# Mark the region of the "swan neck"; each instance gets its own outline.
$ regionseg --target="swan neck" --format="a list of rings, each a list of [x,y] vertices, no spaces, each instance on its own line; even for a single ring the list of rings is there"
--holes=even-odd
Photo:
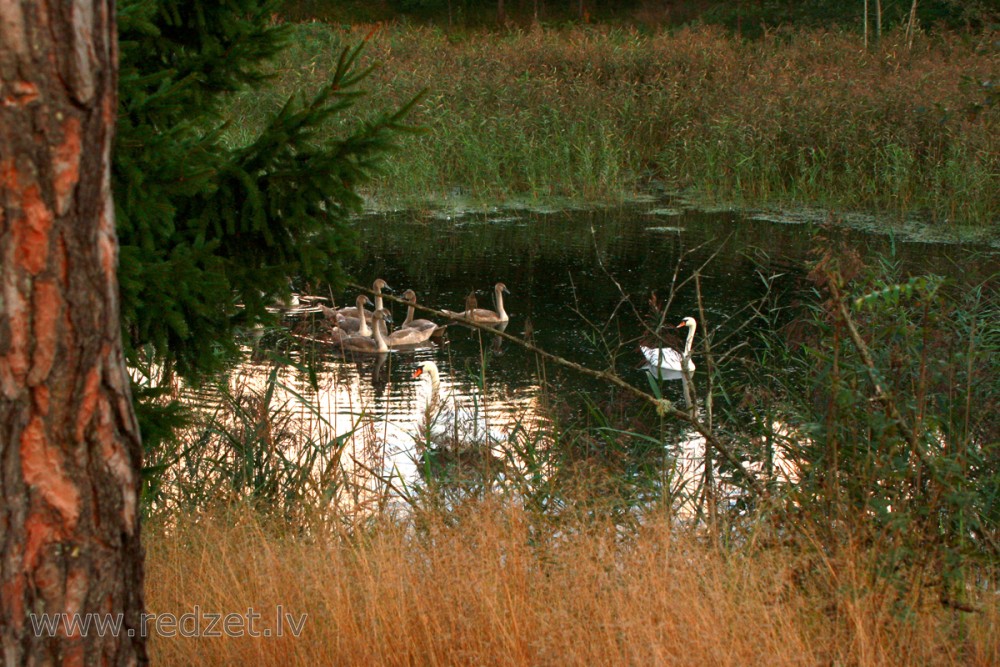
[[[440,388],[439,372],[436,368],[432,367],[429,371],[431,382],[431,400],[436,403],[438,399]]]
[[[407,307],[407,314],[405,319],[401,326],[406,327],[411,324],[414,318],[415,308],[412,304]]]
[[[381,318],[373,318],[373,324],[372,326],[374,338],[377,345],[377,350],[380,352],[388,351],[388,346],[383,338],[379,325]],[[362,316],[362,324],[365,320]]]
[[[428,417],[433,414],[437,407],[439,400],[440,382],[438,369],[434,366],[428,366],[426,369],[426,375],[429,380],[429,393],[426,398],[426,403],[424,409]]]
[[[690,356],[692,349],[693,343],[693,339],[695,334],[696,324],[693,323],[687,326],[689,330],[687,336],[684,351],[684,356],[686,357]]]
[[[359,320],[359,324],[358,335],[367,337],[372,336],[372,332],[370,328],[364,315],[364,311],[360,309],[358,314]],[[376,328],[377,331],[377,325]]]
[[[505,320],[509,318],[508,317],[504,309],[503,300],[503,293],[501,289],[497,288],[495,291],[496,297],[496,303],[497,313],[501,320]]]

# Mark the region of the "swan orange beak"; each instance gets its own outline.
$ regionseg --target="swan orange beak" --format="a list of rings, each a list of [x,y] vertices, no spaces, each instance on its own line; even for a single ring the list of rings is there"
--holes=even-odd
[[[418,377],[422,374],[423,370],[423,368],[422,367],[418,367],[414,372],[412,376],[413,378],[417,378]]]
[[[676,325],[675,329],[676,328],[681,328],[687,326],[684,322],[679,323],[681,324]]]

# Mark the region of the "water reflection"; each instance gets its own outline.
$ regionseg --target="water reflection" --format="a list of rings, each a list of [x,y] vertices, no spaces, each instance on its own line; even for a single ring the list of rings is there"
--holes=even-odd
[[[476,459],[506,463],[509,458],[502,445],[516,429],[537,428],[546,421],[540,404],[542,393],[540,384],[493,381],[502,375],[495,339],[487,334],[478,360],[454,354],[449,345],[378,354],[343,353],[336,345],[326,344],[321,337],[298,333],[288,354],[295,363],[278,367],[277,385],[273,390],[277,404],[284,404],[309,431],[311,440],[339,441],[343,449],[338,460],[351,477],[355,497],[361,489],[362,501],[383,496],[389,488],[394,495],[405,495],[426,480],[427,465],[444,466],[448,457],[467,466]],[[429,383],[415,376],[415,371],[432,363],[436,373],[434,424],[428,429],[427,408],[431,400]],[[260,390],[273,370],[268,364],[247,365],[233,373],[232,377],[249,376]],[[473,336],[472,331],[460,326],[463,336]],[[300,333],[306,323],[299,322]]]
[[[470,213],[451,225],[419,211],[367,216],[356,221],[364,242],[360,259],[349,268],[359,283],[367,285],[378,275],[400,290],[413,289],[427,305],[438,308],[490,301],[498,281],[510,289],[503,305],[511,319],[497,328],[524,337],[538,346],[590,368],[611,369],[636,386],[647,389],[649,368],[638,348],[647,324],[660,315],[649,307],[650,294],[674,294],[668,317],[672,324],[688,314],[705,312],[704,330],[720,340],[732,334],[730,345],[753,346],[755,336],[731,318],[771,289],[760,276],[780,274],[779,287],[802,280],[815,228],[743,219],[732,213],[709,214],[650,206],[623,209],[542,213],[502,211]],[[554,366],[495,335],[451,322],[440,345],[410,351],[368,355],[343,354],[314,334],[318,318],[314,312],[291,327],[300,333],[286,354],[314,375],[288,366],[280,370],[280,382],[288,391],[280,397],[301,421],[341,447],[338,459],[378,496],[390,485],[401,494],[422,480],[430,465],[467,464],[478,452],[437,446],[422,429],[421,380],[412,376],[424,361],[434,361],[439,371],[440,392],[455,414],[468,414],[486,436],[477,460],[492,468],[525,464],[507,447],[511,434],[527,429],[542,435],[553,417],[547,397],[584,411],[588,397],[607,395],[608,386]],[[893,244],[890,239],[844,232],[844,239],[874,251],[894,251],[903,266],[955,275],[968,248],[922,244]],[[679,426],[663,438],[674,450],[681,482],[694,484],[704,459],[704,439]],[[693,388],[679,371],[659,370],[652,378],[665,398],[685,407],[694,405]],[[676,290],[678,280],[701,268],[702,305],[691,282]],[[270,367],[250,363],[233,375],[268,377]],[[358,294],[348,291],[335,295],[336,304],[354,303]],[[396,322],[404,319],[403,305],[387,302]],[[742,372],[734,362],[720,368],[723,375]],[[705,386],[701,369],[692,379]],[[779,433],[786,427],[776,424],[770,431]]]

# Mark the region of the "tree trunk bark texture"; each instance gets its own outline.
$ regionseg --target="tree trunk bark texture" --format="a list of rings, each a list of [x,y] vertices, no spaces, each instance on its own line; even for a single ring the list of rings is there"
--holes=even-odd
[[[0,643],[4,665],[145,665],[145,641],[140,632],[143,607],[142,551],[139,528],[140,442],[121,347],[116,270],[118,250],[110,185],[111,142],[117,107],[117,43],[113,0],[0,0]],[[68,614],[63,620],[121,619],[121,631],[100,633],[60,623],[51,635],[41,626],[42,614]]]

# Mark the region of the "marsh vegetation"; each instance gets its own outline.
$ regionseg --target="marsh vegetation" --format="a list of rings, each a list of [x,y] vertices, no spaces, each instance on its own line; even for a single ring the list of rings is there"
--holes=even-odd
[[[855,33],[836,30],[776,30],[757,40],[742,40],[712,26],[653,32],[596,26],[453,34],[436,28],[395,25],[342,28],[320,23],[295,25],[296,41],[272,63],[276,77],[267,87],[234,99],[232,141],[240,143],[242,131],[252,135],[265,113],[280,107],[295,91],[315,89],[326,79],[342,47],[367,39],[364,58],[375,68],[367,81],[369,98],[378,105],[401,104],[425,90],[408,121],[423,131],[400,140],[400,149],[367,192],[378,204],[423,203],[458,193],[482,201],[559,196],[593,200],[622,200],[642,191],[689,190],[703,199],[756,207],[769,204],[885,211],[897,219],[916,214],[930,220],[995,229],[1000,212],[997,182],[1000,111],[995,91],[1000,53],[989,35],[928,34],[908,47],[903,31],[889,34],[876,47],[866,50]]]
[[[153,639],[154,658],[167,663],[342,664],[995,664],[1000,661],[997,567],[1000,557],[1000,298],[995,240],[1000,212],[1000,110],[995,92],[1000,54],[990,31],[926,32],[890,25],[867,45],[856,30],[832,27],[765,28],[753,40],[707,24],[668,28],[574,24],[450,30],[423,24],[286,23],[261,12],[252,16],[261,34],[284,29],[285,46],[249,39],[270,78],[236,68],[222,87],[194,77],[176,85],[205,106],[197,123],[144,89],[160,79],[134,74],[140,119],[123,145],[137,156],[150,127],[174,127],[181,140],[156,134],[178,157],[165,168],[122,170],[163,177],[164,188],[125,187],[125,312],[147,447],[144,498],[151,612],[284,607],[309,617],[301,638]],[[415,291],[433,319],[477,289],[483,306],[497,280],[509,286],[510,325],[500,333],[450,325],[446,344],[412,353],[346,356],[316,343],[317,321],[267,315],[291,288],[348,303],[376,277]],[[439,442],[414,432],[414,369],[429,359],[440,365],[444,389],[502,432],[496,438]],[[667,328],[688,315],[698,322],[692,376],[663,382],[640,368],[639,344],[669,344]],[[976,244],[929,245],[905,223],[915,220],[951,241],[973,228]],[[196,54],[182,30],[172,57]],[[197,179],[186,181],[192,155],[204,160]],[[737,209],[779,209],[747,218]]]
[[[884,254],[856,252],[859,235],[743,220],[743,230],[771,231],[704,245],[729,215],[671,215],[675,232],[663,233],[653,207],[640,215],[495,213],[496,223],[472,214],[422,254],[415,249],[434,216],[374,216],[361,227],[377,239],[352,269],[418,288],[424,305],[459,304],[469,281],[489,286],[488,268],[471,248],[486,237],[497,254],[522,259],[510,267],[512,327],[505,332],[523,339],[526,318],[535,321],[530,340],[608,377],[586,376],[485,333],[450,328],[448,346],[378,361],[340,356],[284,337],[283,328],[263,335],[260,360],[225,377],[220,396],[175,452],[149,462],[163,465],[149,491],[151,604],[155,610],[183,612],[186,605],[272,609],[278,602],[310,616],[305,640],[229,640],[197,645],[217,665],[254,655],[276,664],[287,659],[395,663],[464,660],[521,663],[661,661],[670,664],[775,661],[929,664],[987,664],[996,659],[997,457],[998,298],[996,277],[988,269],[948,272],[948,266],[973,266],[991,250],[892,243],[882,238]],[[415,437],[404,419],[415,409],[408,378],[424,358],[439,361],[457,398],[476,404],[503,436],[491,444],[442,445]],[[638,340],[654,331],[666,306],[702,321],[690,394],[677,381],[658,383],[639,368]],[[162,659],[184,661],[193,644],[157,639]],[[207,565],[195,577],[186,570],[193,560]]]

